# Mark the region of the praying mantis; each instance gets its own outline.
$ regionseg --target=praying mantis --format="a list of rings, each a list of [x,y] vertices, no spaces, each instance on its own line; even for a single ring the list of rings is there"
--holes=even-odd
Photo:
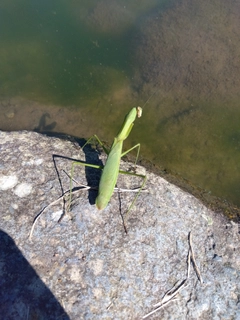
[[[139,154],[140,148],[140,144],[137,144],[128,150],[122,153],[123,144],[124,140],[126,140],[130,133],[134,124],[135,119],[141,117],[142,111],[142,107],[136,107],[131,109],[129,113],[125,117],[124,121],[121,128],[119,132],[115,138],[109,151],[105,148],[103,144],[97,136],[95,135],[88,140],[83,147],[84,148],[94,136],[108,155],[106,163],[104,167],[92,164],[85,163],[79,162],[74,161],[72,164],[70,180],[69,201],[69,207],[71,206],[71,202],[73,190],[72,185],[73,180],[74,168],[77,165],[82,165],[103,170],[100,180],[98,195],[96,199],[95,203],[98,209],[101,210],[105,208],[110,200],[114,190],[117,180],[119,173],[124,173],[130,175],[141,177],[144,181],[138,191],[125,216],[126,217],[134,204],[139,194],[143,188],[146,182],[147,177],[143,175],[119,170],[121,157],[125,155],[131,151],[136,148],[138,149],[136,158],[135,163],[136,164]],[[33,231],[38,219],[45,210],[62,199],[64,195],[58,198],[58,199],[42,209],[35,218],[30,232],[29,238],[32,238]],[[125,231],[127,234],[126,226],[123,221]]]
[[[134,124],[135,119],[141,117],[142,113],[142,107],[133,107],[130,111],[125,117],[124,121],[120,130],[116,137],[114,139],[111,147],[109,151],[105,148],[99,138],[95,135],[88,140],[83,147],[94,137],[101,145],[108,156],[104,167],[96,165],[84,163],[77,162],[73,162],[71,171],[70,188],[70,198],[69,202],[71,206],[72,186],[72,180],[74,172],[74,167],[77,165],[82,165],[99,169],[102,169],[102,174],[100,180],[98,191],[98,195],[95,202],[96,206],[99,210],[103,210],[106,207],[110,200],[114,191],[115,185],[116,185],[119,173],[123,173],[136,176],[143,178],[143,182],[138,192],[130,206],[126,214],[130,211],[143,187],[144,187],[146,180],[146,176],[134,173],[119,170],[121,157],[125,155],[137,147],[137,155],[135,163],[135,166],[139,155],[140,147],[140,142],[128,150],[122,153],[124,139],[125,141],[130,133]]]

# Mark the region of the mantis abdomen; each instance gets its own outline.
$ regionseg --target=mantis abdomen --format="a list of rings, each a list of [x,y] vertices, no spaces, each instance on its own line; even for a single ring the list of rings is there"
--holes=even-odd
[[[113,145],[109,154],[100,179],[99,190],[97,198],[95,203],[97,208],[100,210],[104,209],[107,205],[113,193],[115,186],[116,185],[119,172],[120,162],[122,150],[123,141],[119,141],[117,142],[115,137],[115,139]]]

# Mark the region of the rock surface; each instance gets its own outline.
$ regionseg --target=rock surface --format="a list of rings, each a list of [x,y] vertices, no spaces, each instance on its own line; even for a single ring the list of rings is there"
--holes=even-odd
[[[80,190],[79,194],[74,196],[72,210],[64,215],[59,223],[58,220],[67,204],[60,201],[43,212],[37,221],[31,240],[29,234],[34,218],[46,206],[56,199],[69,188],[69,178],[66,173],[71,172],[71,158],[101,163],[98,151],[87,147],[84,154],[77,144],[65,139],[50,137],[32,132],[1,132],[0,146],[1,150],[0,177],[1,211],[0,219],[1,255],[0,264],[1,276],[0,311],[7,319],[140,319],[153,309],[153,305],[159,302],[167,291],[177,283],[186,278],[188,246],[188,235],[191,230],[195,258],[204,283],[200,283],[192,266],[187,286],[179,292],[177,298],[148,319],[240,319],[240,253],[238,225],[205,207],[200,201],[160,177],[148,172],[145,191],[141,193],[129,215],[127,222],[128,234],[125,233],[120,213],[126,211],[134,196],[130,193],[114,194],[106,209],[98,211],[93,203],[96,196],[96,191]],[[99,174],[91,168],[87,170],[84,166],[75,166],[74,179],[81,183],[97,185]],[[132,188],[141,185],[138,178],[124,175],[120,177],[118,187]],[[138,167],[137,171],[143,174],[144,168]],[[123,162],[125,170],[130,166]]]

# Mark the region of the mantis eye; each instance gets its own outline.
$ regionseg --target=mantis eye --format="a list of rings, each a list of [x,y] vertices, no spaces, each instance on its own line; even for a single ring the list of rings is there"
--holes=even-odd
[[[142,114],[142,108],[138,106],[136,109],[137,109],[137,117],[140,118]]]

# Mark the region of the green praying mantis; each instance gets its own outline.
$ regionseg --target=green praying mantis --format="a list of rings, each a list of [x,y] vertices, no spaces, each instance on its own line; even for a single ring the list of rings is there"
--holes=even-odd
[[[74,167],[77,165],[82,165],[99,169],[102,169],[102,174],[100,180],[98,191],[98,195],[95,202],[97,208],[101,210],[105,208],[109,202],[113,194],[115,186],[116,185],[119,173],[123,173],[136,176],[143,178],[143,182],[138,192],[130,206],[126,214],[128,214],[135,202],[138,196],[145,184],[146,180],[146,176],[134,173],[119,170],[121,157],[125,155],[137,147],[137,155],[135,163],[135,166],[139,155],[140,147],[139,143],[134,146],[128,150],[122,153],[124,139],[125,141],[130,133],[134,124],[135,119],[141,117],[142,113],[142,107],[133,107],[130,111],[125,117],[124,121],[120,130],[116,137],[114,139],[111,147],[109,151],[105,148],[99,138],[95,135],[88,140],[83,147],[94,137],[101,145],[108,156],[104,167],[96,165],[84,163],[77,162],[73,162],[71,171],[70,188],[70,198],[69,203],[71,206],[72,190],[72,182],[74,171]]]
[[[108,155],[106,163],[104,167],[92,164],[85,163],[79,162],[74,161],[72,164],[70,180],[70,191],[66,191],[70,194],[69,196],[69,207],[71,206],[71,202],[73,190],[72,185],[73,180],[74,168],[77,165],[82,165],[103,170],[100,180],[98,195],[95,202],[98,209],[101,210],[105,208],[110,200],[114,190],[117,180],[119,173],[124,173],[130,175],[141,177],[144,181],[138,191],[125,216],[125,220],[128,214],[135,202],[139,194],[144,186],[146,182],[147,176],[119,170],[121,157],[125,155],[137,147],[137,156],[135,162],[136,165],[140,149],[140,144],[137,144],[128,150],[122,153],[123,144],[124,140],[126,140],[130,133],[134,124],[135,119],[141,117],[142,112],[142,108],[136,107],[131,109],[129,113],[125,117],[123,124],[119,132],[115,138],[109,151],[105,148],[103,144],[97,136],[95,135],[88,140],[83,147],[94,137],[96,138],[103,148]],[[55,201],[43,208],[38,214],[35,218],[30,232],[29,238],[31,239],[35,226],[42,213],[46,211],[46,209],[55,204],[64,197],[64,194]],[[125,232],[127,233],[126,226],[123,220]]]

